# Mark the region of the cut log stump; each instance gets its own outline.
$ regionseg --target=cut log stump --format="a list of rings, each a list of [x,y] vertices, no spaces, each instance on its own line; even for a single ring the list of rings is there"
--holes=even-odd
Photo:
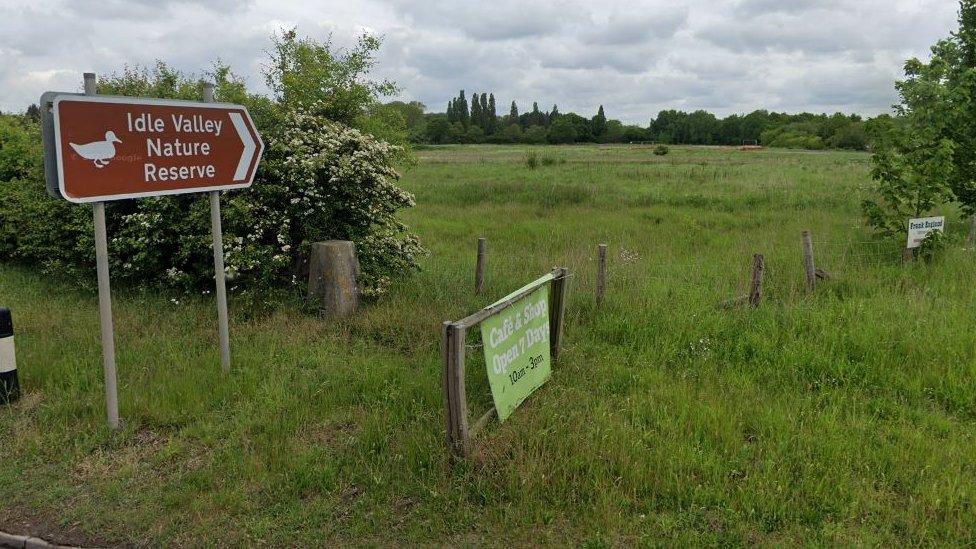
[[[327,241],[312,243],[309,264],[308,299],[317,305],[323,315],[333,317],[345,317],[353,314],[358,310],[360,301],[360,290],[358,285],[359,265],[354,243],[350,241]]]

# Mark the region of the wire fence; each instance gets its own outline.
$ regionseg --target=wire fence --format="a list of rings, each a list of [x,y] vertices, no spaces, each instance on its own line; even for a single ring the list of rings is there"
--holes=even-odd
[[[765,256],[761,284],[764,298],[788,301],[808,293],[801,238],[798,233],[792,244],[783,238],[765,242],[745,241],[702,257],[659,255],[609,244],[602,266],[603,295],[599,298],[601,261],[597,245],[570,254],[552,253],[500,252],[482,249],[482,269],[485,263],[497,269],[499,263],[509,267],[516,265],[563,266],[569,269],[573,277],[573,303],[585,305],[605,300],[611,308],[615,303],[631,306],[649,307],[665,301],[692,315],[748,294],[752,288],[753,253]],[[817,277],[862,277],[876,269],[902,265],[904,250],[891,241],[857,238],[821,238],[811,238]],[[539,258],[551,258],[548,262]]]
[[[754,254],[762,254],[764,261],[758,288],[762,301],[804,307],[811,303],[800,233],[795,240],[744,241],[701,257],[658,255],[608,243],[605,257],[601,260],[598,244],[568,253],[547,253],[543,250],[498,251],[482,245],[479,250],[481,260],[475,263],[481,270],[480,279],[491,285],[491,273],[514,268],[543,271],[557,265],[570,270],[572,311],[566,313],[578,322],[598,322],[612,315],[639,321],[642,315],[672,314],[678,324],[693,323],[705,314],[727,314],[729,309],[749,306],[756,278]],[[824,275],[834,279],[862,279],[879,268],[901,266],[904,251],[892,242],[851,238],[812,238],[814,266]],[[488,410],[492,405],[490,388],[484,375],[483,351],[480,330],[469,330],[464,343],[465,355],[469,360],[467,380],[472,410]],[[604,295],[599,299],[601,272]]]

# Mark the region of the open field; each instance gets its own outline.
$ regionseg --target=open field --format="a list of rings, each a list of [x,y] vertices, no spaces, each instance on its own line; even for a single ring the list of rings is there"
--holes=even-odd
[[[870,167],[868,155],[673,147],[670,156],[654,157],[650,147],[456,147],[423,149],[402,181],[419,202],[404,218],[431,251],[422,272],[395,285],[390,295],[348,322],[326,322],[287,306],[255,314],[231,298],[234,372],[222,377],[217,356],[215,311],[210,295],[187,299],[125,290],[114,292],[123,432],[112,434],[105,428],[96,297],[18,267],[0,265],[0,302],[14,311],[23,399],[0,412],[0,529],[30,528],[55,540],[146,545],[517,544],[795,544],[976,545],[976,341],[973,336],[976,256],[955,244],[941,261],[900,266],[898,244],[871,242],[858,210]],[[493,423],[477,441],[474,458],[452,465],[445,450],[439,349],[440,323],[471,312],[559,264],[573,271],[564,352],[548,383],[503,425]],[[766,254],[765,298],[759,309],[718,310],[717,302],[745,293],[753,251]],[[799,234],[812,229],[819,265],[835,276],[810,295],[804,293]],[[593,306],[596,245],[610,244],[608,300],[599,312]],[[471,349],[468,363],[474,411],[490,406],[478,348]],[[486,293],[472,295],[475,242],[488,237]],[[548,160],[534,170],[525,165],[528,153]],[[948,227],[957,237],[966,230],[958,221]]]

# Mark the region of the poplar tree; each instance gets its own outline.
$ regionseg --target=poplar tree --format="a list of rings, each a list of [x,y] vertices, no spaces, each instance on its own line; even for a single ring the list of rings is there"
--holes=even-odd
[[[607,120],[605,114],[603,106],[600,104],[597,115],[593,117],[591,127],[594,138],[599,139],[606,131]]]
[[[517,123],[519,118],[519,114],[517,106],[514,100],[511,102],[509,118],[510,116],[510,123]]]
[[[475,93],[472,95],[471,102],[470,117],[471,125],[474,126],[481,127],[481,111],[479,97],[479,93]]]
[[[470,121],[470,116],[467,101],[465,97],[465,91],[462,89],[459,94],[458,100],[457,111],[457,115],[458,119],[463,125],[467,126]]]
[[[496,104],[495,99],[493,93],[489,93],[488,108],[486,112],[488,121],[488,133],[490,134],[494,133],[498,125],[497,120]]]
[[[480,97],[480,115],[481,127],[486,130],[486,134],[488,129],[488,109],[487,94],[483,92]]]

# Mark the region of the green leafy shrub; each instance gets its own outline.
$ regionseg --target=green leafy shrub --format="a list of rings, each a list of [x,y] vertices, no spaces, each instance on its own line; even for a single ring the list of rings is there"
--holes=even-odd
[[[659,156],[664,156],[669,154],[670,150],[668,146],[663,144],[661,144],[656,146],[653,150],[653,154]]]
[[[927,234],[919,247],[915,249],[915,256],[921,259],[927,263],[931,263],[943,255],[943,252],[948,248],[949,242],[949,237],[942,231],[932,231]]]
[[[533,151],[526,155],[525,162],[526,166],[531,169],[536,169],[539,165],[539,157],[537,153]]]

